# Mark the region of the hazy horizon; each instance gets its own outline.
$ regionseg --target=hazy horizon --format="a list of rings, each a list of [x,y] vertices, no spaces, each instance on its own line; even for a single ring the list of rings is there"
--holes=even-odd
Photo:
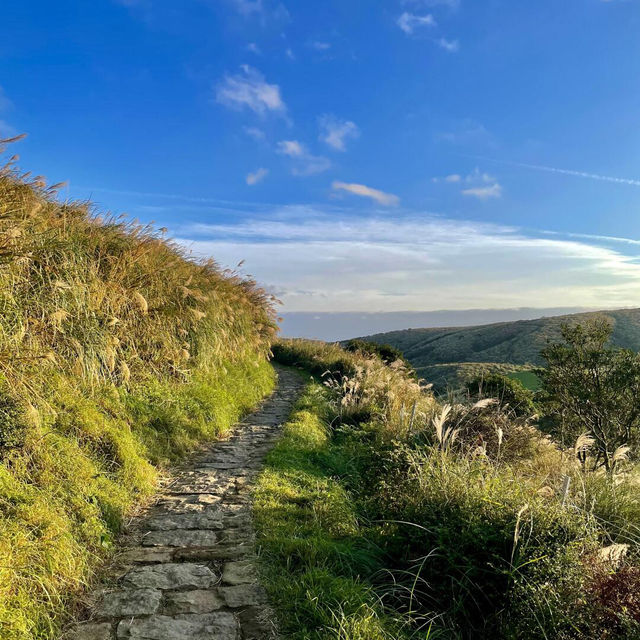
[[[281,333],[282,337],[298,337],[328,341],[338,341],[380,333],[407,329],[470,326],[522,320],[529,320],[545,317],[556,316],[602,310],[592,308],[578,307],[533,308],[444,310],[392,312],[339,312],[335,313],[297,312],[282,313]]]

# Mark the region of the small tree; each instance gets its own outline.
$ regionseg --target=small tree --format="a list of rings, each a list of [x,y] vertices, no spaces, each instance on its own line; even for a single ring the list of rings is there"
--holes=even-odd
[[[615,464],[617,448],[626,445],[635,445],[639,442],[640,413],[640,358],[637,353],[630,350],[607,346],[613,329],[606,320],[596,320],[585,324],[573,326],[563,325],[561,331],[563,342],[549,344],[541,353],[548,365],[541,373],[545,405],[549,415],[560,430],[563,438],[571,438],[573,442],[585,431],[593,437],[596,453],[594,469],[603,464],[607,470],[611,470]]]
[[[530,416],[535,413],[535,406],[533,400],[533,393],[524,387],[521,382],[498,373],[485,373],[474,378],[467,383],[467,390],[471,399],[493,398],[497,399],[501,406],[509,406],[517,416]]]

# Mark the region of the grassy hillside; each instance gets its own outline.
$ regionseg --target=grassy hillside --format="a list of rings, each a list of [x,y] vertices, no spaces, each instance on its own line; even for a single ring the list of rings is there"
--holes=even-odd
[[[606,317],[613,326],[612,341],[614,345],[640,351],[640,309],[624,309],[611,311],[586,313],[468,327],[410,329],[371,335],[364,339],[380,343],[386,343],[398,348],[424,378],[428,379],[440,387],[455,383],[460,379],[466,379],[472,369],[474,373],[481,370],[496,370],[490,363],[499,364],[504,367],[508,365],[542,365],[540,352],[549,340],[557,340],[560,336],[560,328],[563,323],[579,323],[595,316]],[[470,363],[463,367],[459,363]]]
[[[256,501],[256,520],[264,578],[285,637],[302,639],[383,640],[417,638],[451,640],[537,640],[544,637],[559,640],[633,640],[640,637],[640,561],[638,531],[640,512],[637,496],[638,466],[626,459],[612,474],[592,470],[593,457],[581,461],[581,449],[565,449],[533,427],[530,416],[518,416],[494,402],[441,405],[397,364],[386,365],[375,356],[341,351],[338,346],[299,340],[278,342],[273,351],[280,362],[298,365],[314,375],[260,477]]]
[[[197,263],[186,259],[179,248],[154,231],[120,219],[96,217],[88,204],[60,203],[41,180],[18,175],[10,166],[0,170],[0,637],[4,640],[41,640],[57,637],[72,595],[83,589],[110,547],[125,514],[153,490],[161,466],[185,453],[201,440],[216,437],[273,387],[273,372],[267,360],[274,328],[271,298],[252,282],[220,270],[214,262]]]

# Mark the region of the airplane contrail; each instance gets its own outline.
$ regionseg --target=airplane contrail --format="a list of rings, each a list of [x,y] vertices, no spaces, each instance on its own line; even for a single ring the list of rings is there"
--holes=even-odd
[[[640,187],[640,180],[608,176],[575,170],[565,169],[541,165],[530,164],[511,161],[500,160],[477,156],[468,156],[473,158],[512,166],[525,168],[534,170],[573,176],[627,185]]]

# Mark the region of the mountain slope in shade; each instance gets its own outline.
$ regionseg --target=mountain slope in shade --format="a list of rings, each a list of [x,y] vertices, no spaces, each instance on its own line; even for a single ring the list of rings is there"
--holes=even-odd
[[[468,327],[410,329],[370,335],[363,339],[389,344],[401,350],[414,367],[418,370],[435,365],[467,363],[505,363],[515,365],[543,365],[540,352],[549,340],[557,340],[560,336],[561,325],[565,323],[579,323],[598,317],[604,317],[613,325],[612,344],[640,352],[640,309],[619,309],[621,310],[593,312]]]

